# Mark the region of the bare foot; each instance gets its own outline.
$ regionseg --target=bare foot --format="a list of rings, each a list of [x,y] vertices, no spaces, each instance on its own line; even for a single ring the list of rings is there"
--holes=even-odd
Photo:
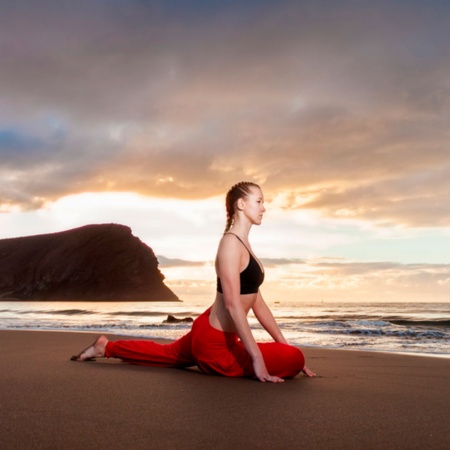
[[[90,361],[96,358],[100,358],[105,356],[105,351],[108,340],[105,336],[100,336],[94,343],[85,349],[80,353],[71,357],[71,360],[76,361]]]

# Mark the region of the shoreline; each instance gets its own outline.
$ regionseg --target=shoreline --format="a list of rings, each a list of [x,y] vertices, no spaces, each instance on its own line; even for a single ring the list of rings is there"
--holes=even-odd
[[[115,338],[116,339],[137,339],[152,340],[163,343],[175,341],[171,338],[170,338],[132,335],[107,332],[96,332],[89,330],[39,329],[4,329],[0,327],[0,333],[12,331],[17,332],[45,332],[66,333],[99,335],[107,335]],[[345,348],[321,346],[303,345],[292,344],[302,349],[302,350],[307,349],[313,350],[317,349],[341,351],[392,354],[402,356],[409,356],[426,357],[444,359],[450,359],[450,354],[444,353],[426,353],[407,351],[402,352],[397,350],[370,349],[366,348],[354,349],[356,348]]]
[[[395,304],[388,307],[381,303],[367,304],[356,306],[341,304],[332,308],[309,304],[305,306],[295,303],[287,303],[274,308],[273,313],[288,342],[301,347],[331,348],[394,352],[432,356],[450,355],[450,304],[426,304],[413,308]],[[177,318],[196,317],[206,309],[206,304],[195,303],[187,305],[170,302],[155,303],[151,305],[147,303],[126,304],[122,302],[110,303],[62,303],[45,302],[37,304],[26,302],[6,304],[0,312],[0,327],[7,329],[32,330],[59,330],[79,332],[112,333],[121,336],[133,335],[137,338],[164,339],[176,339],[182,336],[190,326],[185,324],[175,325],[166,323],[169,314]],[[254,316],[249,317],[256,340],[260,342],[271,341],[270,337],[257,322]],[[399,320],[403,321],[401,325],[395,324]]]
[[[319,375],[313,379],[300,375],[281,384],[262,383],[249,379],[205,375],[197,369],[169,369],[132,365],[113,359],[103,359],[92,362],[73,362],[68,359],[93,342],[99,333],[76,332],[0,330],[2,369],[0,373],[0,440],[5,450],[20,448],[39,449],[43,448],[88,449],[108,448],[165,449],[169,448],[264,449],[308,448],[315,449],[405,448],[412,449],[447,449],[450,435],[445,412],[450,394],[450,359],[360,351],[345,351],[334,349],[303,348],[308,366]]]

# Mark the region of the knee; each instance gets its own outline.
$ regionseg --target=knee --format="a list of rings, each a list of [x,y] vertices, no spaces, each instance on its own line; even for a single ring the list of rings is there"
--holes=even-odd
[[[288,356],[289,360],[292,371],[291,377],[293,377],[299,374],[303,369],[305,365],[305,358],[303,353],[298,347],[290,346],[289,345]]]
[[[305,358],[303,353],[299,348],[295,347],[296,351],[296,360],[298,364],[299,370],[299,371],[303,370],[303,369],[305,365]]]

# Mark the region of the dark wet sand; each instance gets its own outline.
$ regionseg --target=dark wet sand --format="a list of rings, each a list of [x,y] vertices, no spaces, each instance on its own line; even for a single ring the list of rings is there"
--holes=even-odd
[[[450,449],[450,359],[340,350],[304,349],[309,367],[319,374],[314,380],[301,375],[278,385],[257,382],[252,380],[207,376],[198,371],[133,366],[113,360],[79,363],[70,361],[69,357],[91,343],[97,335],[81,333],[18,331],[0,331],[0,449],[320,449]]]

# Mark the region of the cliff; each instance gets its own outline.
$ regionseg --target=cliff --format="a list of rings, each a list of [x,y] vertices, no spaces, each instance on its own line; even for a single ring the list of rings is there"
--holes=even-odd
[[[178,297],[163,283],[164,277],[158,268],[158,261],[152,249],[133,236],[129,227],[115,224],[102,224],[100,225],[89,225],[67,231],[56,233],[0,240],[0,298],[11,300],[54,300],[95,301],[179,301]]]

